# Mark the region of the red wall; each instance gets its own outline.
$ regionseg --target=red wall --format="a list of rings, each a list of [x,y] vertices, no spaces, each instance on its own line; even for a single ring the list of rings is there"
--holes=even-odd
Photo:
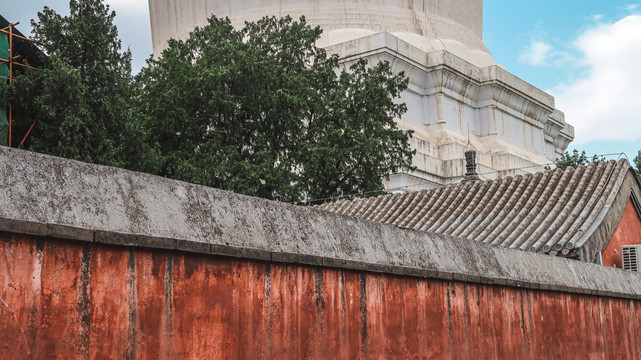
[[[435,280],[428,280],[333,269],[239,260],[217,257],[86,244],[0,233],[0,358],[130,358],[153,359],[183,358],[202,359],[290,359],[299,358],[322,359],[449,359],[641,359],[641,333],[641,302],[636,301]]]
[[[602,257],[603,261],[603,265],[610,266],[615,266],[622,269],[621,246],[628,245],[641,245],[641,220],[631,199],[630,199],[624,211],[624,213],[610,241],[603,252]]]

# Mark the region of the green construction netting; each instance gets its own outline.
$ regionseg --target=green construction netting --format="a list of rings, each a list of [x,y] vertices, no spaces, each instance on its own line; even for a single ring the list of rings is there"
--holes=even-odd
[[[7,112],[5,98],[5,86],[7,83],[9,75],[9,68],[7,64],[8,63],[0,62],[0,132],[0,145],[8,146],[8,135],[9,125],[7,117]],[[0,59],[9,60],[9,43],[8,35],[0,32]]]

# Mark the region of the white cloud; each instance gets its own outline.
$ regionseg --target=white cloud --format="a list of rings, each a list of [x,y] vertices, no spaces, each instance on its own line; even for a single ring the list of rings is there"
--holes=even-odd
[[[602,14],[595,14],[591,16],[590,15],[590,20],[597,22],[603,19],[604,17],[604,15]]]
[[[631,15],[614,23],[603,24],[582,34],[574,43],[583,55],[581,62],[587,66],[586,76],[566,84],[560,85],[550,91],[556,97],[557,107],[565,112],[567,121],[576,127],[576,143],[581,144],[592,141],[604,140],[617,141],[633,141],[641,138],[641,16]]]
[[[529,47],[524,50],[519,56],[519,60],[520,62],[534,66],[542,66],[547,64],[548,58],[553,48],[551,45],[544,41],[532,41]]]
[[[638,9],[639,5],[637,4],[628,4],[624,6],[624,9],[630,12],[633,12]]]
[[[577,62],[574,56],[568,52],[555,49],[555,47],[548,42],[543,40],[532,40],[528,47],[519,55],[518,61],[531,66],[544,67],[562,67],[570,63]]]

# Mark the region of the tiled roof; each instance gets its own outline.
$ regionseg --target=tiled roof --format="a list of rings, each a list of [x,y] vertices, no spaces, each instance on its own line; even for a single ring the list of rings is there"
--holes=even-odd
[[[585,167],[571,168],[492,180],[467,182],[416,192],[386,195],[378,197],[322,204],[316,207],[322,210],[411,229],[439,233],[504,247],[553,254],[572,255],[586,243],[605,218],[627,177],[629,184],[634,175],[627,160],[603,162]],[[638,189],[638,182],[634,181],[634,186]]]

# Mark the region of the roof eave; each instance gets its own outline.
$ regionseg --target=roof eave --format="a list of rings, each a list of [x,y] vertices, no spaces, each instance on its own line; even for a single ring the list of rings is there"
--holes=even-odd
[[[616,195],[611,203],[605,205],[595,220],[583,235],[577,245],[577,251],[579,256],[579,260],[587,262],[594,262],[598,253],[604,250],[609,243],[623,215],[625,209],[631,198],[638,213],[641,214],[641,184],[635,173],[631,167],[629,167],[621,184],[616,191]]]

